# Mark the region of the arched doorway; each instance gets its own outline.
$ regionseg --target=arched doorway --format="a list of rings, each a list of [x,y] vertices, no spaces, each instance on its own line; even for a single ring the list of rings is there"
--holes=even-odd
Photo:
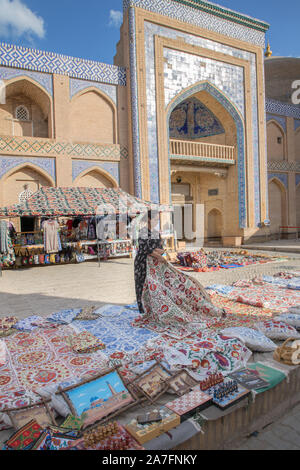
[[[49,187],[50,186],[55,186],[55,183],[51,177],[44,171],[40,168],[28,163],[11,170],[3,177],[2,194],[3,206],[7,206],[18,203],[24,202],[24,197],[27,197],[39,190],[43,186]],[[35,230],[35,218],[26,217],[22,217],[19,219],[15,220],[15,223],[17,231],[30,232]]]
[[[118,187],[118,182],[107,172],[99,168],[94,167],[80,174],[75,180],[73,186],[82,187],[105,188],[114,188]]]
[[[280,227],[286,225],[286,217],[287,213],[286,206],[286,191],[284,187],[280,181],[275,178],[269,182],[269,203],[270,227],[270,231],[271,235],[276,235],[280,233]]]
[[[221,237],[223,228],[222,215],[220,211],[216,209],[214,209],[209,212],[207,219],[207,237],[209,240],[222,238]]]

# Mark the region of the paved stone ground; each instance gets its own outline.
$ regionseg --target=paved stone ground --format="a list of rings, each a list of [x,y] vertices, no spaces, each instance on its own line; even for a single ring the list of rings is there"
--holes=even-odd
[[[100,269],[97,263],[93,262],[80,264],[43,267],[33,267],[17,270],[5,270],[0,280],[0,317],[7,315],[14,315],[21,319],[33,314],[45,316],[65,308],[76,308],[89,305],[101,306],[105,304],[125,304],[135,302],[135,295],[133,271],[133,260],[125,258],[102,262]],[[257,436],[250,437],[241,445],[239,449],[291,449],[300,448],[300,406],[298,406],[277,423],[270,426]],[[285,261],[209,273],[191,273],[205,286],[217,283],[229,284],[240,279],[249,279],[259,275],[275,273],[282,270],[291,270],[300,269],[300,254],[275,253],[277,256],[285,257]],[[11,430],[0,433],[0,449],[2,442],[10,436]]]

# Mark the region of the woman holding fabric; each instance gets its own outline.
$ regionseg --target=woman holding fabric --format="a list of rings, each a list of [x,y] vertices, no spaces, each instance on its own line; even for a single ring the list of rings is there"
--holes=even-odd
[[[164,252],[162,246],[162,242],[157,226],[159,222],[159,216],[157,212],[148,211],[147,218],[147,227],[140,232],[138,242],[138,249],[134,265],[136,294],[137,302],[140,313],[144,313],[142,302],[142,296],[144,284],[146,279],[147,265],[147,257],[150,255],[159,260],[163,260],[162,256]]]

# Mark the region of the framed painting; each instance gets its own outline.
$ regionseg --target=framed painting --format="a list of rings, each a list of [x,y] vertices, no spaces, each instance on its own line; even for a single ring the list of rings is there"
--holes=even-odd
[[[137,403],[136,397],[128,390],[116,368],[107,371],[98,376],[92,378],[70,387],[63,389],[59,389],[59,393],[61,393],[68,404],[74,416],[82,417],[83,429],[96,423],[113,417]]]
[[[131,383],[131,385],[144,395],[147,399],[153,403],[164,393],[166,392],[169,387],[168,381],[171,377],[171,373],[166,369],[162,366],[159,361],[150,368],[139,375]]]
[[[195,388],[199,382],[196,381],[188,372],[183,370],[184,371],[181,371],[177,374],[169,379],[168,384],[169,382],[169,388],[177,394],[175,395],[182,396],[189,392],[193,390],[194,386]]]
[[[23,427],[29,422],[34,419],[43,429],[50,425],[56,425],[56,423],[53,411],[50,405],[50,400],[45,400],[41,403],[29,406],[22,407],[17,409],[11,409],[5,410],[12,423],[13,427],[17,430]]]

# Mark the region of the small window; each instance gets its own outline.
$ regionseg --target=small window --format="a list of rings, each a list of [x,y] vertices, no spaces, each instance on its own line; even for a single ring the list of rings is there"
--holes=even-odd
[[[30,120],[29,119],[29,112],[27,108],[23,105],[16,107],[16,109],[15,116],[17,120],[26,121]]]
[[[282,138],[280,137],[277,138],[277,143],[280,144],[282,144]]]

